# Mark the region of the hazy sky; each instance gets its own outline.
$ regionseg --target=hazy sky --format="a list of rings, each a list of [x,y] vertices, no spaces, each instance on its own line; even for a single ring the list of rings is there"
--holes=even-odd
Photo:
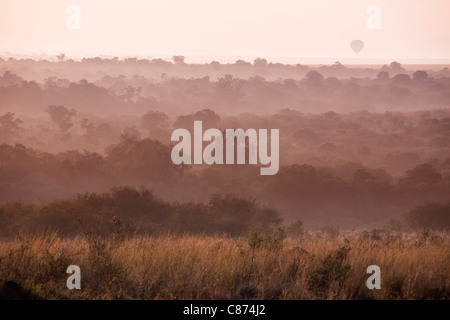
[[[260,0],[52,0],[0,0],[0,55],[38,53],[54,54],[64,52],[70,57],[90,56],[102,54],[112,56],[167,57],[174,55],[186,55],[189,61],[214,60],[233,61],[237,58],[263,57],[273,60],[299,62],[327,62],[337,60],[345,62],[388,62],[393,60],[408,61],[450,62],[450,0]],[[366,12],[367,7],[373,4],[381,7],[381,30],[369,30],[365,24],[369,16]],[[65,9],[73,4],[81,8],[81,29],[69,30],[65,24],[69,16]],[[358,55],[350,49],[350,41],[360,38],[366,45]]]

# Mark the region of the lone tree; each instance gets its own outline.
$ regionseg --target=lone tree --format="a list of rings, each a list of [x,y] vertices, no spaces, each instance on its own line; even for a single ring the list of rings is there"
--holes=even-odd
[[[402,73],[406,71],[401,64],[395,61],[390,63],[390,69],[391,69],[393,73]]]
[[[256,67],[266,67],[268,64],[267,60],[263,58],[259,58],[259,57],[255,59],[254,58],[253,65]]]
[[[51,120],[59,127],[60,131],[64,134],[73,126],[72,121],[73,116],[75,116],[77,112],[75,109],[70,109],[70,110],[65,107],[61,105],[52,105],[47,107],[46,111],[50,116]]]
[[[386,71],[380,71],[377,75],[377,79],[380,80],[388,80],[389,78],[389,73]]]
[[[427,72],[420,70],[418,70],[414,72],[413,75],[412,74],[414,80],[419,81],[424,81],[428,79],[428,75]]]
[[[308,83],[318,83],[322,81],[323,81],[324,78],[322,74],[315,70],[311,70],[305,75],[305,79],[306,79]]]
[[[442,181],[442,177],[440,173],[436,171],[432,164],[426,163],[422,163],[424,164],[419,165],[412,169],[406,172],[406,176],[400,179],[399,184],[405,186],[412,186],[414,187],[420,185],[431,185],[439,183]]]
[[[62,53],[56,56],[56,57],[60,63],[61,62],[64,61],[66,57],[64,53]]]
[[[10,138],[14,137],[19,128],[19,125],[23,123],[21,119],[15,118],[15,114],[10,112],[8,112],[1,116],[0,117],[0,141],[2,142],[9,141]]]
[[[175,56],[173,56],[172,59],[174,63],[175,64],[179,65],[181,64],[185,64],[185,56],[179,55]]]

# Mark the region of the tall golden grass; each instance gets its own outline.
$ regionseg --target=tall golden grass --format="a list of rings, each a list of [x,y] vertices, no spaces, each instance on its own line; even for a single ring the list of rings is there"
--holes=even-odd
[[[340,232],[322,231],[309,231],[297,236],[270,236],[255,233],[250,237],[232,238],[224,236],[204,236],[176,235],[133,237],[121,241],[97,237],[91,234],[70,239],[60,238],[55,234],[30,235],[12,240],[0,242],[0,286],[8,281],[14,281],[41,298],[50,299],[448,299],[450,295],[450,240],[448,234],[424,232],[411,234],[360,230]],[[66,269],[71,263],[81,267],[81,290],[69,290],[66,286]],[[378,265],[381,269],[381,289],[369,290],[366,286],[367,275],[366,270],[369,265]]]

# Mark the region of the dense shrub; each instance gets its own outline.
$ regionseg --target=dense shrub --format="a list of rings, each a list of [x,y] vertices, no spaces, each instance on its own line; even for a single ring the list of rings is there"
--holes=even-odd
[[[12,236],[18,231],[13,227],[18,224],[22,230],[35,232],[50,231],[56,231],[63,236],[71,236],[81,233],[94,233],[102,235],[112,235],[121,238],[137,233],[142,234],[171,232],[182,233],[194,233],[240,235],[254,229],[265,229],[282,222],[279,213],[274,209],[260,206],[255,200],[233,195],[213,195],[208,203],[171,203],[156,198],[151,191],[145,188],[117,187],[108,192],[100,194],[92,193],[79,194],[75,199],[54,201],[41,206],[31,205],[26,205],[20,202],[14,203],[8,203],[0,206],[0,215],[3,220],[0,226],[3,236]]]
[[[420,205],[415,207],[404,214],[404,219],[407,225],[414,228],[427,228],[440,229],[444,230],[446,229],[450,229],[450,202],[443,204],[438,203],[434,202],[430,202],[423,205]]]

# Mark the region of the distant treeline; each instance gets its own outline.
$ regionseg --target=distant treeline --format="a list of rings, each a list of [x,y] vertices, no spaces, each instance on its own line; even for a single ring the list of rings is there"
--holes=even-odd
[[[79,194],[76,199],[55,201],[42,205],[27,204],[20,202],[14,202],[0,205],[0,232],[2,237],[13,237],[21,234],[51,232],[57,232],[62,236],[74,236],[78,234],[93,234],[103,236],[114,236],[119,240],[136,235],[150,235],[170,232],[175,233],[239,235],[247,234],[251,230],[264,230],[280,224],[282,220],[278,212],[271,208],[262,206],[253,199],[232,195],[212,195],[209,202],[203,203],[170,203],[156,198],[150,190],[143,188],[138,189],[127,187],[114,188],[109,192],[99,194],[93,193]]]
[[[276,175],[269,177],[259,176],[259,167],[255,165],[175,166],[170,159],[171,148],[156,140],[124,137],[119,144],[111,145],[106,151],[106,155],[84,151],[69,151],[57,154],[42,152],[20,145],[0,145],[0,202],[24,201],[29,202],[45,202],[49,200],[71,197],[74,193],[95,192],[103,192],[113,187],[122,185],[143,186],[154,189],[156,194],[166,200],[187,201],[191,199],[206,201],[213,194],[223,195],[233,193],[257,199],[263,203],[276,206],[287,220],[305,219],[309,221],[320,220],[337,223],[342,220],[354,224],[371,221],[377,221],[394,216],[413,206],[430,201],[449,201],[450,183],[446,176],[432,164],[424,163],[405,171],[400,179],[394,180],[381,170],[374,170],[355,163],[349,163],[343,167],[322,167],[305,164],[297,164],[282,166]],[[447,161],[437,167],[442,169],[449,165]],[[132,213],[133,203],[128,210]]]
[[[5,66],[0,70],[5,70],[0,77],[0,109],[7,109],[14,112],[43,112],[48,105],[59,104],[69,106],[82,112],[100,115],[142,113],[150,109],[173,113],[177,113],[194,110],[200,107],[209,108],[217,112],[246,112],[264,113],[277,111],[285,108],[314,113],[330,111],[343,112],[357,111],[363,109],[371,111],[403,111],[450,107],[450,73],[447,68],[440,73],[421,70],[406,71],[398,62],[378,69],[362,70],[371,76],[354,76],[352,69],[339,64],[320,68],[312,68],[304,66],[287,66],[279,67],[290,71],[274,78],[265,76],[276,66],[265,63],[253,65],[249,63],[235,66],[226,73],[221,72],[216,76],[217,70],[208,65],[208,72],[195,72],[196,68],[205,68],[197,65],[174,65],[167,62],[166,68],[187,69],[180,76],[170,76],[161,70],[156,77],[150,77],[148,73],[142,73],[140,62],[128,63],[123,65],[126,76],[109,64],[110,68],[103,69],[103,63],[92,61],[55,64],[50,64],[51,72],[44,68],[43,73],[50,73],[43,79],[40,73],[30,80],[21,76],[27,68],[18,68],[16,63],[4,62]],[[73,73],[77,74],[76,64],[91,68],[74,80]],[[151,74],[165,65],[152,64],[142,64],[148,67]],[[30,72],[35,73],[39,62],[35,62]],[[68,70],[74,70],[70,80],[63,76],[71,74]],[[251,70],[243,76],[241,70]],[[92,71],[97,66],[98,72]]]
[[[125,77],[138,76],[142,75],[157,80],[167,77],[184,78],[212,76],[218,78],[230,73],[237,77],[246,79],[255,76],[261,76],[271,80],[282,78],[298,79],[304,77],[306,73],[312,70],[318,71],[326,77],[349,78],[375,78],[380,71],[388,72],[392,77],[402,72],[411,75],[417,70],[408,65],[403,66],[398,62],[394,61],[388,65],[377,66],[373,65],[343,65],[340,61],[327,65],[286,64],[268,61],[263,58],[256,58],[251,62],[239,59],[232,63],[221,63],[215,60],[208,63],[190,63],[182,56],[175,56],[171,59],[141,59],[134,57],[122,59],[116,57],[112,58],[88,57],[77,61],[69,58],[62,54],[57,56],[53,60],[19,59],[11,57],[5,60],[0,57],[0,68],[14,71],[18,70],[28,79],[42,79],[49,76],[68,77],[72,79],[79,79],[85,77],[89,80],[95,80],[107,74],[113,76],[121,75]],[[414,65],[413,67],[425,70],[432,78],[449,77],[450,73],[447,65],[439,67],[426,65],[420,66]]]
[[[289,165],[299,163],[307,163],[317,166],[346,166],[345,162],[353,162],[362,166],[381,168],[388,173],[383,179],[389,179],[389,174],[396,177],[403,175],[406,170],[428,161],[445,175],[449,176],[450,162],[450,109],[438,109],[426,111],[373,113],[366,111],[344,114],[340,114],[332,111],[320,114],[309,114],[289,109],[265,115],[246,113],[235,115],[220,115],[209,108],[170,116],[162,111],[150,110],[141,115],[99,117],[83,114],[75,109],[61,105],[49,105],[42,115],[31,117],[25,114],[18,115],[11,112],[0,113],[0,144],[5,143],[11,145],[21,144],[31,148],[52,153],[58,153],[70,150],[85,150],[102,154],[124,139],[141,140],[145,137],[160,141],[165,145],[170,145],[172,132],[176,127],[192,130],[195,119],[202,121],[204,128],[244,128],[280,129],[280,165]],[[344,169],[347,179],[354,171]]]
[[[299,220],[287,226],[281,226],[282,217],[276,209],[259,204],[253,199],[231,194],[223,195],[215,194],[206,202],[192,202],[182,203],[165,201],[155,197],[151,191],[145,188],[118,187],[102,194],[90,193],[79,194],[75,199],[53,201],[45,204],[28,204],[21,202],[11,202],[0,205],[0,234],[2,238],[12,238],[23,234],[55,232],[64,237],[72,237],[79,234],[112,237],[119,242],[136,235],[157,235],[169,233],[239,236],[248,235],[252,232],[267,232],[268,236],[275,230],[280,235],[303,232],[303,223]],[[443,204],[431,202],[406,211],[399,219],[393,219],[385,226],[391,230],[421,229],[450,230],[450,202]]]

